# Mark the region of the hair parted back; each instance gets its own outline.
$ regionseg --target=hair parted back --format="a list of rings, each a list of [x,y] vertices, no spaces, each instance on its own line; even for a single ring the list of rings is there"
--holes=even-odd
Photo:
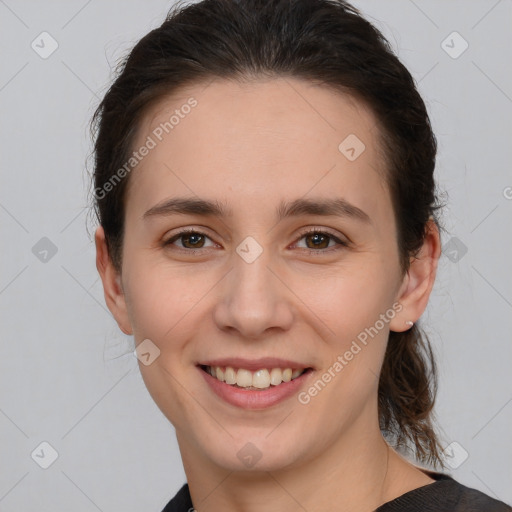
[[[204,83],[216,78],[243,81],[265,78],[291,77],[327,86],[364,102],[377,117],[381,145],[385,160],[385,179],[391,193],[397,228],[397,241],[403,273],[422,245],[430,216],[439,225],[434,173],[437,145],[426,108],[410,73],[398,59],[383,35],[352,6],[344,0],[204,0],[190,5],[179,2],[173,6],[161,26],[151,31],[136,44],[119,66],[116,78],[95,112],[91,124],[94,140],[94,189],[101,189],[129,159],[140,120],[150,106],[188,85]],[[433,426],[433,409],[437,388],[437,371],[433,351],[426,337],[416,325],[404,332],[391,332],[380,377],[378,394],[379,418],[382,433],[397,448],[413,449],[417,460],[428,465],[444,467],[440,445]],[[121,273],[126,189],[131,176],[127,176],[108,193],[94,199],[94,211],[104,230],[111,260]]]

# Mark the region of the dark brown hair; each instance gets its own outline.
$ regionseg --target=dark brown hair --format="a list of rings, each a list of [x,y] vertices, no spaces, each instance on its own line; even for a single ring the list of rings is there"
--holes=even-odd
[[[95,210],[99,223],[103,226],[111,259],[116,268],[121,272],[126,188],[129,178],[112,181],[129,159],[139,121],[150,106],[186,85],[191,85],[217,78],[244,81],[262,78],[293,77],[324,85],[358,99],[370,107],[379,122],[379,133],[386,164],[385,179],[390,189],[397,226],[397,239],[402,269],[405,274],[424,240],[429,217],[439,226],[434,177],[436,142],[424,102],[418,92],[412,76],[395,55],[385,37],[351,5],[341,0],[205,0],[191,5],[175,4],[162,25],[149,33],[138,42],[118,68],[117,76],[93,116]],[[437,373],[434,356],[428,340],[416,325],[406,332],[391,332],[379,382],[379,418],[382,434],[397,447],[414,448],[417,460],[435,466],[443,466],[439,443],[433,427],[433,409],[437,388]]]

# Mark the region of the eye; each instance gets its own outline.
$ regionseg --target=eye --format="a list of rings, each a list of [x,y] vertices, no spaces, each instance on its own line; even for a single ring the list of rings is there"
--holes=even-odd
[[[202,249],[215,246],[213,242],[211,246],[205,246],[205,240],[211,240],[206,234],[201,232],[194,229],[186,229],[188,230],[183,230],[178,233],[174,235],[169,239],[163,242],[164,247],[175,244],[173,243],[179,240],[181,244],[177,246],[178,249],[183,250],[189,252],[194,252],[194,250]]]
[[[348,242],[342,240],[331,232],[316,229],[309,230],[301,233],[301,236],[299,240],[305,240],[306,245],[305,249],[311,253],[322,253],[334,251],[344,247],[348,247]],[[335,242],[332,245],[331,242]],[[338,245],[338,247],[334,246]]]
[[[342,240],[336,235],[325,230],[317,229],[310,229],[301,233],[299,240],[305,240],[306,245],[303,249],[310,253],[320,254],[338,250],[341,248],[350,246],[348,242]],[[174,245],[177,249],[189,253],[200,252],[202,250],[217,246],[209,236],[202,232],[192,228],[178,232],[170,238],[162,243],[163,247]],[[204,245],[209,239],[212,245]],[[177,240],[181,243],[176,244]]]

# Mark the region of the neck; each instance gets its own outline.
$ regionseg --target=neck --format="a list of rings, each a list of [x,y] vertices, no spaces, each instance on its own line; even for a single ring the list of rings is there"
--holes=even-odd
[[[193,503],[196,510],[213,510],[255,512],[264,509],[268,512],[294,512],[301,509],[310,512],[323,511],[335,508],[355,512],[368,512],[397,496],[396,490],[390,483],[397,474],[397,468],[406,464],[385,442],[377,425],[370,431],[357,424],[353,424],[349,431],[331,444],[326,444],[320,453],[309,460],[297,462],[283,469],[268,471],[230,471],[217,466],[196,451],[194,445],[177,432],[178,440]]]

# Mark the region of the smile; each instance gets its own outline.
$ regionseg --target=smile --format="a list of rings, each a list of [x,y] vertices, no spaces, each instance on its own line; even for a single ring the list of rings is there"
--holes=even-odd
[[[249,390],[263,390],[289,382],[301,376],[308,369],[304,368],[297,369],[287,368],[263,368],[256,371],[240,368],[201,365],[201,369],[219,381],[234,387],[243,388]]]

